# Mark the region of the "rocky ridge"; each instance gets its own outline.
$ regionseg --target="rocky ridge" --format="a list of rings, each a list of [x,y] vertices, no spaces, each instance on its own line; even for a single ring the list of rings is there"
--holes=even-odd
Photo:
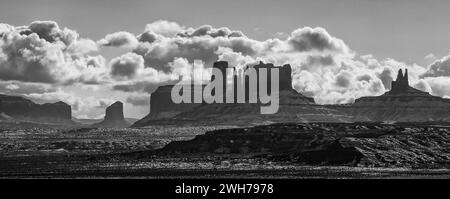
[[[428,168],[450,168],[450,129],[446,127],[426,127],[410,125],[385,125],[377,123],[361,123],[349,124],[345,123],[323,124],[318,123],[308,124],[289,124],[285,123],[247,128],[228,129],[212,131],[205,134],[196,136],[194,140],[173,142],[155,153],[159,155],[189,155],[209,154],[226,155],[238,154],[266,158],[273,161],[286,161],[309,165],[340,165],[374,167],[399,167]]]
[[[69,124],[73,123],[71,119],[71,106],[63,102],[49,103],[41,104],[37,104],[30,100],[23,97],[17,96],[0,95],[0,111],[8,116],[17,120],[21,120],[37,122],[52,123],[65,123]]]

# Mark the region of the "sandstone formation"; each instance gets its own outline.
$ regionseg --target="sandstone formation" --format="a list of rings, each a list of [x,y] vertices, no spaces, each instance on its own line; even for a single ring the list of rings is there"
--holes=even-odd
[[[105,112],[105,116],[104,120],[124,120],[123,107],[123,103],[118,101],[107,107]]]
[[[37,104],[26,98],[18,96],[0,95],[0,111],[16,119],[33,121],[49,123],[72,123],[71,118],[71,106],[63,102],[50,103],[42,104]]]
[[[447,113],[450,108],[450,99],[446,99],[439,97],[430,95],[429,93],[418,90],[409,86],[407,70],[404,75],[400,68],[396,80],[392,82],[392,89],[381,96],[369,97],[363,97],[355,100],[355,103],[350,106],[344,107],[341,110],[345,111],[354,116],[356,121],[372,121],[395,122],[405,122],[450,121],[450,114]]]
[[[172,118],[177,115],[185,111],[191,110],[192,108],[196,107],[201,104],[191,103],[185,103],[177,104],[172,101],[171,96],[171,91],[174,85],[164,85],[166,86],[161,86],[156,89],[151,95],[150,100],[150,112],[148,115],[134,123],[133,126],[145,126],[152,121],[161,120]],[[193,91],[191,96],[193,96]]]
[[[181,155],[185,157],[191,155],[195,156],[228,155],[247,157],[257,157],[266,158],[272,161],[291,162],[309,165],[336,165],[378,167],[403,167],[448,168],[450,164],[450,135],[447,128],[413,125],[386,125],[374,123],[335,123],[285,124],[281,123],[272,125],[247,128],[227,129],[212,131],[202,135],[197,135],[195,139],[187,141],[178,141],[172,142],[160,150],[156,151],[156,155]]]
[[[156,92],[152,94],[151,103],[151,113],[145,118],[134,124],[136,127],[141,126],[165,124],[192,124],[207,125],[211,124],[252,125],[282,122],[295,122],[299,123],[316,122],[353,122],[368,121],[391,122],[450,122],[448,111],[450,107],[450,99],[446,99],[432,95],[409,86],[407,69],[404,74],[400,68],[396,80],[392,82],[391,90],[380,96],[363,97],[355,100],[355,103],[346,105],[317,105],[312,98],[306,97],[296,91],[292,87],[291,67],[287,64],[281,67],[260,62],[255,68],[280,68],[280,78],[279,109],[277,114],[263,115],[259,112],[261,104],[240,103],[186,104],[172,104],[170,93],[171,85],[158,88]],[[214,67],[224,72],[229,67],[227,62],[215,62]],[[249,87],[245,86],[246,100],[248,100]],[[215,77],[211,77],[212,82]],[[243,86],[238,84],[234,86]]]
[[[256,69],[266,68],[268,72],[272,68],[278,68],[280,76],[279,79],[279,110],[276,114],[266,115],[260,114],[260,107],[265,104],[257,103],[248,103],[250,90],[248,84],[249,78],[245,78],[245,84],[237,82],[237,75],[234,76],[234,101],[231,103],[215,103],[209,104],[205,103],[199,104],[174,104],[171,99],[170,93],[173,86],[169,85],[160,87],[151,95],[150,109],[150,114],[133,125],[135,127],[166,124],[193,124],[206,125],[210,124],[243,125],[248,125],[263,124],[281,122],[317,122],[321,121],[334,122],[347,122],[351,120],[350,117],[338,111],[338,110],[315,104],[314,99],[301,94],[292,88],[291,65],[277,66],[269,63],[267,64],[261,62],[252,67]],[[245,103],[237,103],[237,87],[240,86],[245,90]],[[217,68],[224,73],[229,66],[227,62],[221,61],[214,63],[213,68]],[[271,73],[267,72],[267,82],[257,82],[257,92],[259,89],[259,85],[264,83],[270,85]],[[223,85],[225,92],[226,80],[224,79]],[[215,77],[211,76],[211,81],[214,81]],[[226,94],[222,94],[224,102]],[[259,71],[256,76],[260,76]],[[215,94],[213,89],[213,95]]]
[[[122,128],[129,127],[130,123],[125,120],[123,112],[123,103],[118,101],[106,108],[104,120],[101,122],[93,125],[93,127],[112,128]]]

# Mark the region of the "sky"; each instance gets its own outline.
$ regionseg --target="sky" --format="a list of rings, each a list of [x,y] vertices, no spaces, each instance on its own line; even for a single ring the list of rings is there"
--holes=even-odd
[[[0,84],[0,93],[20,94],[41,103],[60,99],[72,105],[76,117],[101,118],[105,107],[118,99],[125,102],[125,116],[140,118],[148,113],[149,93],[161,83],[173,80],[197,59],[203,60],[205,71],[216,58],[239,64],[245,64],[260,60],[282,64],[288,63],[294,66],[294,89],[315,98],[318,103],[347,103],[360,96],[381,94],[389,88],[388,82],[395,76],[399,67],[410,69],[413,86],[443,97],[450,96],[449,86],[450,62],[448,57],[450,40],[450,27],[445,23],[450,17],[450,1],[440,0],[328,0],[287,0],[281,1],[259,0],[222,1],[206,0],[179,1],[167,0],[89,0],[0,0],[0,23],[6,24],[0,30],[3,40],[0,44]],[[31,30],[26,35],[24,29]]]

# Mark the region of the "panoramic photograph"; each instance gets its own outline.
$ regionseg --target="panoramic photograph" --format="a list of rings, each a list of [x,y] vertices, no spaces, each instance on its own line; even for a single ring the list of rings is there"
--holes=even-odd
[[[244,179],[261,179],[242,190],[269,195],[281,187],[270,184],[270,180],[317,179],[450,179],[450,46],[450,27],[445,23],[450,17],[450,1],[390,0],[386,1],[352,0],[306,0],[296,1],[244,0],[240,1],[110,0],[0,0],[0,179],[157,179],[179,179],[180,184],[169,189],[177,194],[198,194],[203,197],[214,192],[239,192],[240,188],[226,183],[216,187],[197,187],[187,183],[193,179],[235,180]]]

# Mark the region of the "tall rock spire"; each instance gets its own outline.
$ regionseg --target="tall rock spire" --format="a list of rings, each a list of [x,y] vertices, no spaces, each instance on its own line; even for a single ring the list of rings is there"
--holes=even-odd
[[[405,73],[403,77],[404,85],[405,83],[408,87],[409,86],[408,73],[408,69],[405,69]]]
[[[391,93],[400,93],[407,92],[409,87],[408,72],[406,68],[404,75],[402,69],[399,69],[396,80],[394,81],[392,81],[391,88]]]
[[[402,80],[403,78],[403,74],[402,69],[399,69],[396,80],[395,81],[397,82]]]

